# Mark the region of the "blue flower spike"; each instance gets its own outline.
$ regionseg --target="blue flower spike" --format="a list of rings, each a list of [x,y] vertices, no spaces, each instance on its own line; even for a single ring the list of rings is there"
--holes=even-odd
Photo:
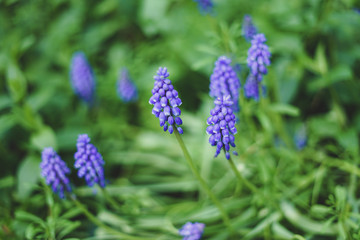
[[[214,101],[215,107],[210,112],[211,116],[207,120],[208,128],[207,126],[206,132],[210,135],[209,142],[212,146],[216,146],[216,150],[215,157],[219,155],[222,149],[224,150],[226,158],[229,160],[230,158],[230,146],[235,148],[235,139],[234,135],[238,132],[235,126],[236,118],[231,107],[233,103],[232,102],[229,95],[222,98],[219,98]],[[233,155],[238,155],[235,151]]]
[[[179,133],[183,135],[183,129],[179,126],[182,125],[182,121],[180,117],[181,111],[179,107],[182,103],[181,99],[178,96],[178,92],[174,88],[170,79],[168,79],[169,75],[166,67],[160,67],[157,72],[157,75],[154,76],[155,84],[154,82],[154,87],[152,90],[152,95],[149,101],[150,104],[153,105],[152,114],[159,118],[160,124],[164,131],[168,130],[171,135],[175,127]]]
[[[117,91],[118,95],[120,98],[124,103],[133,102],[137,100],[138,98],[138,94],[136,86],[130,78],[128,70],[125,68],[124,68],[120,71],[119,76],[117,83]]]
[[[74,155],[75,161],[74,167],[78,170],[78,178],[85,178],[86,183],[90,188],[96,184],[103,188],[105,187],[104,171],[103,166],[105,163],[101,155],[93,144],[90,143],[90,139],[87,134],[80,134],[78,137],[76,147],[77,145],[77,151]]]
[[[42,154],[42,161],[40,164],[41,171],[41,175],[45,178],[47,185],[51,186],[54,193],[58,194],[60,198],[64,198],[64,191],[71,192],[70,182],[67,176],[70,172],[70,169],[66,165],[66,164],[55,151],[52,147],[48,147],[43,149]]]
[[[179,236],[180,234],[183,238],[183,240],[200,240],[202,236],[205,226],[205,224],[196,222],[195,223],[187,222],[186,224],[182,226],[182,227],[179,231]]]

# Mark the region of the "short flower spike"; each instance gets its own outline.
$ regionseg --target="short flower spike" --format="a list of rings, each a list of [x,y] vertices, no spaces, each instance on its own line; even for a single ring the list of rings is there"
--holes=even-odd
[[[186,224],[182,226],[182,227],[179,231],[179,236],[180,234],[183,238],[183,240],[197,240],[201,239],[205,226],[205,224],[196,222],[195,223],[187,222]]]
[[[215,157],[219,155],[222,149],[224,150],[226,158],[230,160],[230,146],[235,147],[235,138],[234,136],[237,132],[235,125],[236,118],[231,108],[232,102],[229,95],[222,98],[219,98],[214,101],[215,105],[214,109],[210,111],[211,116],[207,120],[208,128],[207,126],[206,132],[210,135],[209,142],[212,146],[216,146],[216,150]],[[237,155],[237,154],[234,150],[234,154]]]
[[[129,102],[133,102],[137,100],[138,96],[137,88],[130,78],[128,70],[125,68],[124,68],[120,71],[119,76],[117,83],[117,91],[118,95],[123,102],[125,103]]]
[[[214,98],[221,98],[224,96],[230,96],[230,100],[234,103],[233,108],[234,111],[239,111],[239,106],[238,101],[239,101],[240,81],[234,69],[231,65],[231,60],[225,56],[221,56],[215,63],[215,66],[212,74],[210,78],[210,96]]]
[[[93,144],[90,143],[90,139],[87,134],[82,134],[78,136],[76,147],[77,145],[77,151],[74,156],[75,160],[74,166],[78,171],[78,177],[85,178],[87,184],[90,188],[96,184],[100,184],[98,185],[103,188],[105,187],[104,171],[103,166],[105,163],[101,155]]]
[[[250,15],[245,15],[243,21],[242,31],[243,35],[248,42],[252,40],[254,36],[255,35],[257,34],[257,30],[253,23],[252,19]]]
[[[157,72],[157,75],[154,76],[155,84],[154,82],[154,87],[152,90],[152,95],[149,101],[150,104],[153,105],[152,113],[160,120],[160,125],[164,131],[168,130],[171,135],[175,127],[181,135],[183,131],[180,125],[182,125],[182,121],[180,117],[181,111],[179,107],[182,103],[181,99],[178,96],[178,92],[174,88],[171,82],[168,78],[169,74],[166,67],[160,67]]]
[[[42,152],[42,161],[40,165],[41,170],[41,174],[46,180],[46,184],[50,186],[54,193],[58,194],[60,198],[64,198],[64,191],[71,192],[70,181],[66,175],[70,173],[70,171],[66,164],[55,151],[52,147],[46,147]]]
[[[71,61],[70,80],[75,93],[84,101],[89,104],[93,103],[95,91],[95,79],[93,71],[91,67],[86,58],[85,53],[81,52],[74,53]]]
[[[214,4],[213,4],[212,0],[193,0],[193,1],[198,3],[198,7],[201,13],[204,14],[212,13],[213,11]]]

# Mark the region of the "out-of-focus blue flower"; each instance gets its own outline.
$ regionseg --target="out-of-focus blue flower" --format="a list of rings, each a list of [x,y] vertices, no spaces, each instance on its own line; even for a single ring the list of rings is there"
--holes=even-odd
[[[226,158],[229,159],[230,157],[230,146],[235,147],[235,138],[234,136],[237,132],[235,125],[236,118],[231,107],[233,103],[230,99],[230,95],[221,97],[214,101],[215,107],[210,112],[211,116],[207,120],[208,128],[207,126],[206,132],[210,135],[209,142],[212,146],[216,146],[216,150],[215,157],[219,155],[222,149],[224,150]],[[232,152],[237,155],[236,151]]]
[[[294,136],[294,140],[296,147],[298,150],[302,150],[307,144],[307,137],[306,130],[305,126],[301,126],[296,132]]]
[[[357,13],[360,14],[360,9],[356,8],[352,9]]]
[[[157,72],[157,75],[154,76],[155,84],[154,82],[154,87],[152,90],[152,95],[149,101],[149,103],[153,105],[152,113],[160,120],[160,126],[163,127],[164,131],[168,130],[171,135],[174,130],[175,126],[181,135],[183,131],[180,125],[182,125],[182,121],[180,117],[181,111],[179,107],[182,103],[181,99],[178,96],[178,92],[174,88],[172,84],[170,79],[168,79],[169,75],[166,67],[160,67]]]
[[[76,147],[77,145],[77,151],[74,155],[75,161],[74,167],[78,170],[78,177],[82,178],[84,177],[86,182],[88,186],[92,187],[96,183],[100,185],[103,189],[105,186],[104,171],[103,166],[105,163],[101,155],[93,144],[90,143],[90,139],[87,134],[80,134],[78,137]]]
[[[75,52],[72,57],[70,69],[70,80],[73,88],[76,94],[83,100],[89,104],[93,103],[95,91],[95,79],[94,74],[91,67],[86,58],[85,54],[82,52]]]
[[[234,111],[239,111],[239,106],[238,102],[239,98],[239,93],[241,85],[236,73],[231,65],[231,59],[221,55],[215,63],[215,66],[212,74],[210,78],[210,96],[214,98],[221,98],[224,96],[230,96],[230,100],[234,103],[232,107]]]
[[[66,175],[70,173],[70,171],[66,164],[55,151],[52,147],[48,147],[43,149],[42,154],[42,161],[40,167],[42,170],[41,174],[46,180],[47,185],[51,186],[53,192],[58,194],[60,198],[64,198],[64,191],[71,192],[70,181]]]
[[[137,89],[135,85],[132,81],[129,76],[128,70],[125,68],[124,68],[120,71],[119,76],[117,83],[117,91],[118,95],[122,101],[126,103],[136,101],[138,97]]]
[[[242,29],[242,33],[245,38],[248,42],[252,40],[253,36],[257,34],[257,30],[253,23],[252,19],[250,15],[245,15],[243,21]]]
[[[193,1],[198,3],[198,7],[201,13],[204,14],[212,13],[214,4],[213,4],[212,0],[193,0]]]
[[[262,81],[263,75],[267,74],[267,66],[270,65],[270,58],[271,54],[270,53],[267,45],[265,44],[266,40],[264,34],[256,34],[251,41],[251,46],[248,52],[248,56],[247,60],[250,71],[247,81],[244,87],[245,95],[250,98],[254,98],[255,100],[259,100],[259,89],[261,81]]]
[[[196,222],[195,223],[187,222],[186,224],[182,226],[182,227],[179,231],[179,236],[180,234],[183,238],[183,240],[197,240],[201,239],[205,226],[205,224]]]

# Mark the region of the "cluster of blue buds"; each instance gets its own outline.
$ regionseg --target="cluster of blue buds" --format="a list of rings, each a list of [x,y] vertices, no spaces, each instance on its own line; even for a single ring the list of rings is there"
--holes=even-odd
[[[259,86],[262,80],[263,75],[267,74],[267,68],[266,66],[270,65],[270,58],[271,54],[270,54],[268,46],[265,44],[266,40],[264,34],[256,34],[251,41],[251,46],[248,52],[248,59],[247,57],[248,66],[250,69],[250,74],[244,87],[245,95],[249,98],[253,98],[257,100],[259,99]]]
[[[213,11],[213,7],[214,5],[212,1],[213,0],[193,0],[193,1],[198,3],[198,7],[201,13],[205,14],[210,13]]]
[[[206,132],[210,135],[209,142],[212,146],[216,146],[216,150],[215,157],[219,155],[222,149],[224,149],[226,158],[230,160],[230,146],[235,147],[235,138],[234,136],[237,132],[235,125],[236,118],[231,107],[233,103],[230,99],[230,95],[219,98],[214,101],[215,107],[210,112],[211,116],[207,120],[208,128],[207,126]],[[234,151],[233,154],[237,155],[237,152]]]
[[[248,42],[251,41],[254,36],[255,35],[257,34],[257,30],[252,21],[252,19],[250,15],[245,15],[243,20],[242,33],[244,37]]]
[[[77,151],[74,155],[75,161],[74,167],[78,170],[78,175],[80,178],[84,177],[88,186],[92,187],[96,183],[100,185],[103,189],[105,186],[104,171],[103,166],[105,163],[101,155],[93,144],[90,143],[90,139],[87,134],[82,134],[78,136],[76,147],[77,145]]]
[[[205,224],[196,222],[195,223],[187,222],[186,224],[182,226],[182,227],[179,231],[179,235],[183,236],[183,240],[197,240],[201,239],[205,226]]]
[[[132,81],[129,76],[128,70],[125,68],[124,68],[120,71],[119,76],[117,83],[117,91],[118,95],[122,101],[126,103],[129,102],[133,102],[137,100],[138,96],[137,89],[135,85]]]
[[[83,100],[89,104],[92,104],[94,100],[95,86],[95,78],[91,67],[86,58],[85,53],[81,52],[74,53],[71,61],[70,72],[70,80],[73,88],[76,94]]]
[[[41,170],[41,174],[46,180],[47,185],[51,186],[53,192],[58,194],[60,198],[64,198],[64,191],[71,192],[70,181],[66,175],[70,173],[70,171],[66,164],[55,151],[52,147],[46,147],[42,152],[42,161],[40,165]]]
[[[303,125],[297,130],[294,136],[294,140],[296,148],[299,150],[301,150],[305,148],[307,144],[307,140],[306,127]]]
[[[233,108],[234,111],[239,111],[238,101],[239,99],[240,81],[235,71],[231,65],[231,59],[221,55],[215,63],[215,68],[214,66],[213,72],[210,78],[210,96],[216,99],[225,96],[230,96],[230,100],[234,103]]]
[[[164,131],[168,130],[171,135],[174,130],[175,126],[177,130],[181,135],[183,133],[183,129],[179,126],[182,125],[182,121],[180,117],[181,111],[179,107],[182,103],[181,99],[178,96],[178,92],[174,88],[171,82],[168,78],[169,74],[166,67],[160,67],[157,72],[157,75],[154,76],[155,84],[154,82],[154,87],[152,90],[152,95],[149,101],[149,103],[153,105],[152,113],[160,120],[160,126],[163,127]]]

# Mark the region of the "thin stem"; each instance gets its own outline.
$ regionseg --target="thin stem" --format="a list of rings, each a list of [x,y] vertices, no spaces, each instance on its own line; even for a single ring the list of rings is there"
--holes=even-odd
[[[102,222],[90,212],[89,212],[85,206],[81,203],[73,196],[71,196],[71,199],[79,209],[81,209],[85,216],[92,222],[99,227],[104,229],[119,237],[120,239],[137,240],[150,240],[150,238],[146,238],[133,236],[120,232],[106,225]]]
[[[175,135],[180,146],[191,169],[193,173],[196,177],[200,183],[200,184],[205,191],[209,197],[217,207],[219,210],[222,216],[224,224],[227,226],[231,233],[232,232],[233,232],[230,222],[230,220],[225,210],[220,202],[215,195],[214,195],[209,187],[201,176],[199,172],[195,166],[193,161],[183,141],[181,136],[175,127],[174,131]]]

